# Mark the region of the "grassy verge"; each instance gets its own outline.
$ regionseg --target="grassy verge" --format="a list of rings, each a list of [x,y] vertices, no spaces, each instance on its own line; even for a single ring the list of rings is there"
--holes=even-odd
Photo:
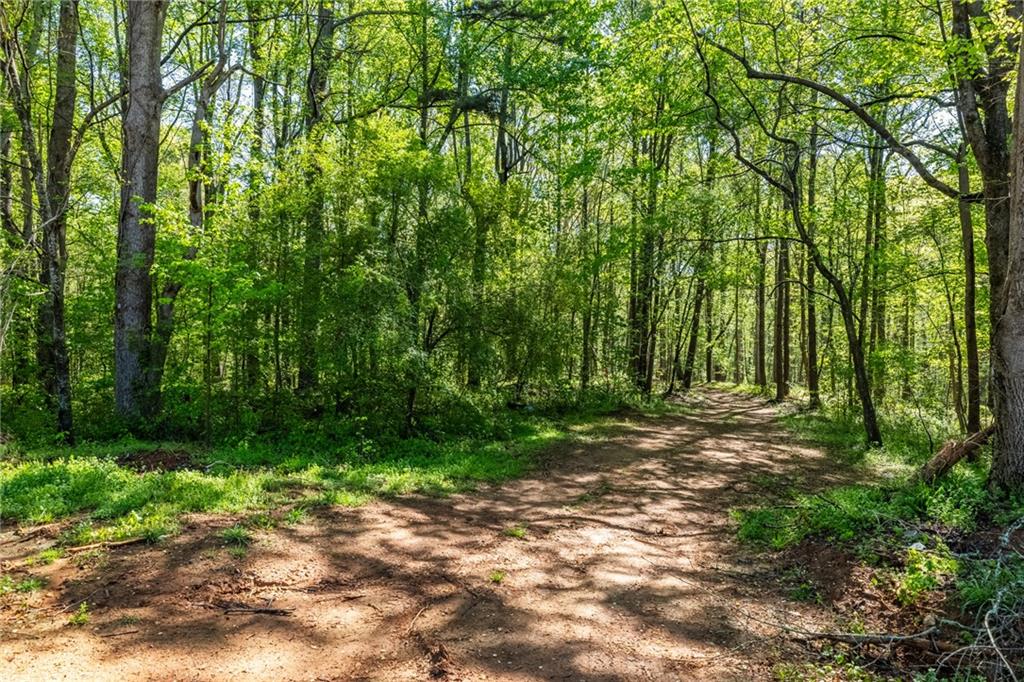
[[[180,516],[192,512],[247,513],[287,506],[292,509],[318,505],[358,506],[376,498],[414,493],[441,496],[470,490],[482,483],[496,483],[529,473],[539,452],[560,441],[602,438],[615,429],[621,418],[586,412],[557,419],[526,415],[515,417],[505,439],[456,438],[439,441],[416,439],[377,442],[364,439],[332,444],[323,442],[245,443],[209,448],[179,443],[158,443],[129,439],[113,442],[83,444],[71,450],[39,449],[7,454],[0,463],[0,521],[30,524],[76,519],[64,533],[59,544],[69,546],[139,537],[154,541],[177,531]],[[643,413],[658,414],[678,408],[659,404],[650,406]],[[139,471],[139,464],[156,462],[159,470]]]
[[[440,496],[467,490],[482,482],[497,482],[523,475],[529,470],[538,451],[558,441],[586,434],[586,425],[568,425],[538,419],[521,421],[509,439],[497,441],[462,439],[439,443],[421,440],[400,441],[383,448],[347,444],[344,448],[256,445],[246,444],[202,450],[186,444],[128,441],[84,446],[69,452],[40,451],[23,453],[0,463],[0,519],[30,524],[50,522],[73,517],[80,519],[62,538],[62,544],[71,545],[141,536],[154,541],[176,531],[178,517],[189,512],[237,513],[286,505],[301,506],[321,504],[360,505],[376,497],[416,493]],[[170,451],[188,463],[176,470],[140,472],[123,462]]]
[[[913,482],[912,473],[934,453],[935,437],[909,423],[889,424],[885,432],[886,448],[867,449],[858,420],[812,413],[793,413],[784,418],[794,436],[825,448],[841,467],[850,467],[864,483],[840,486],[814,493],[792,489],[771,503],[732,511],[740,540],[773,551],[785,550],[807,540],[843,548],[869,570],[873,587],[901,609],[901,623],[909,619],[927,623],[928,613],[936,610],[969,626],[981,621],[985,614],[1013,619],[1014,604],[1024,605],[1024,556],[998,545],[1008,529],[1024,517],[1024,499],[996,499],[985,489],[989,460],[985,453],[975,462],[961,462],[934,488]]]

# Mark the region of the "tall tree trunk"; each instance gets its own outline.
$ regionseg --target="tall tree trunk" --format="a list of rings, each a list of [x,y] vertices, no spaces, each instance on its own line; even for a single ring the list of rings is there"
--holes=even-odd
[[[767,242],[759,241],[755,246],[758,261],[755,300],[754,358],[755,384],[763,388],[767,387],[766,348],[766,304]]]
[[[963,62],[953,62],[953,72],[956,82],[956,102],[961,126],[981,170],[984,202],[989,281],[991,345],[995,356],[1000,317],[1007,308],[1003,290],[1009,268],[1011,235],[1011,203],[1006,200],[1011,192],[1010,170],[1013,157],[1010,146],[1011,124],[1007,102],[1011,78],[1016,64],[1019,72],[1019,58],[1013,41],[1020,42],[1019,32],[1009,32],[1005,40],[989,40],[984,43],[985,63],[965,57],[972,51],[956,50]],[[972,20],[981,23],[998,23],[1005,18],[1020,22],[1020,2],[992,5],[1007,13],[1006,17],[989,17],[989,4],[965,0],[952,0],[952,34],[967,45],[974,41]],[[990,395],[994,408],[998,399],[995,395],[995,360],[993,356],[993,383]]]
[[[705,381],[709,383],[715,381],[714,370],[714,355],[713,348],[714,344],[713,327],[713,290],[709,287],[706,292],[706,297],[704,313],[705,313]]]
[[[702,306],[706,293],[706,284],[703,278],[698,278],[694,301],[694,307],[690,327],[688,344],[681,379],[681,384],[684,391],[688,391],[692,386],[693,375],[698,343]]]
[[[976,315],[976,269],[974,247],[974,235],[970,204],[966,198],[961,198],[958,203],[964,266],[964,326],[967,369],[967,407],[966,428],[968,433],[975,433],[981,430],[980,413],[981,394],[980,371]],[[959,190],[964,197],[970,193],[969,171],[962,157],[965,150],[961,150],[961,159],[958,165]]]
[[[250,141],[250,153],[247,196],[250,237],[246,255],[248,268],[255,277],[259,271],[259,227],[261,219],[260,194],[263,184],[265,105],[266,84],[261,46],[261,12],[259,0],[247,2],[249,19],[249,50],[252,73],[252,97],[253,117]],[[245,331],[243,366],[245,388],[249,391],[255,390],[261,383],[261,364],[258,322],[262,305],[253,295],[245,303],[242,326]]]
[[[742,333],[740,299],[740,286],[737,284],[734,291],[734,354],[733,383],[738,386],[743,382],[743,364]]]
[[[14,185],[12,169],[17,163],[12,157],[11,145],[13,134],[13,126],[6,120],[0,120],[0,229],[4,234],[7,242],[12,249],[27,248],[31,241],[31,231],[23,231],[17,224],[14,218]],[[31,365],[26,349],[21,344],[15,343],[12,347],[13,361],[11,371],[11,384],[16,388],[31,383]],[[26,344],[31,337],[32,322],[30,316],[17,309],[11,322],[11,337],[15,339],[23,339]],[[17,278],[29,279],[31,268],[24,265],[18,265],[12,274]],[[27,188],[31,193],[31,182]],[[31,217],[31,206],[27,211]],[[27,204],[32,202],[29,195]]]
[[[325,235],[323,171],[317,152],[321,136],[318,126],[323,116],[323,106],[328,87],[328,73],[331,63],[336,22],[331,3],[321,0],[318,10],[308,72],[304,121],[309,158],[306,174],[305,238],[303,253],[302,293],[298,306],[298,391],[307,392],[317,387],[319,382],[318,363],[318,335],[321,310],[322,276],[321,269]]]
[[[807,382],[809,397],[809,407],[814,410],[820,407],[820,390],[817,323],[817,295],[815,285],[816,269],[809,252],[805,258],[806,274],[807,358]],[[808,234],[812,241],[815,237],[817,224],[816,201],[817,193],[816,189],[818,157],[818,126],[814,123],[811,134],[807,180],[807,189]]]
[[[53,366],[52,370],[58,428],[70,444],[74,442],[70,370],[65,323],[65,285],[67,208],[70,195],[70,181],[76,93],[76,57],[78,26],[78,2],[73,0],[62,0],[59,12],[55,95],[52,124],[47,147],[47,193],[45,214],[47,218],[43,225],[44,257],[49,290],[50,343]]]
[[[788,294],[789,260],[789,250],[788,239],[779,239],[777,245],[775,289],[775,309],[773,343],[773,377],[775,385],[775,401],[783,401],[789,394],[788,368],[789,352],[788,347],[789,336],[789,298]]]
[[[119,414],[131,422],[152,414],[155,400],[148,379],[150,356],[151,318],[153,287],[151,272],[154,257],[155,231],[152,208],[156,200],[161,108],[164,97],[160,70],[162,34],[167,2],[156,1],[127,3],[128,60],[127,104],[122,117],[122,182],[118,230],[115,287],[114,349],[115,357],[115,402]]]
[[[1010,189],[1009,214],[1011,218],[1008,235],[1007,286],[1000,293],[1000,300],[993,302],[998,310],[994,325],[994,341],[992,351],[993,391],[996,438],[990,475],[990,486],[996,490],[1019,493],[1024,490],[1024,146],[1021,142],[1024,138],[1024,69],[1018,68],[1016,82],[1016,96],[1013,128],[1015,144],[1012,152],[1013,179]],[[1024,56],[1024,41],[1021,41],[1020,53]]]
[[[70,371],[64,319],[64,293],[66,212],[70,191],[70,170],[73,159],[72,138],[74,127],[76,89],[77,1],[62,0],[59,12],[53,117],[47,143],[45,165],[36,141],[29,70],[35,60],[46,7],[42,2],[34,4],[31,28],[23,51],[5,13],[0,13],[1,26],[2,64],[10,101],[20,125],[22,151],[25,161],[22,165],[22,178],[25,221],[22,233],[26,243],[34,243],[31,196],[34,190],[39,202],[38,214],[42,231],[40,255],[40,283],[46,288],[43,301],[36,311],[37,357],[44,389],[52,400],[58,428],[67,443],[74,442],[71,396]],[[19,68],[23,63],[26,71],[22,74]]]

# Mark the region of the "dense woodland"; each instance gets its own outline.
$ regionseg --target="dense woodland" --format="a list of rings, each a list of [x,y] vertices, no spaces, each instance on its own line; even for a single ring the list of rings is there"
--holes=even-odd
[[[11,679],[261,678],[443,679],[690,679],[1015,680],[1024,667],[1024,119],[1022,0],[0,0],[0,656]]]
[[[759,385],[780,401],[790,397],[859,415],[867,442],[881,444],[884,423],[911,424],[940,439],[996,426],[991,482],[1018,490],[1024,481],[1023,322],[1019,283],[1020,217],[1011,212],[1012,120],[1022,4],[1016,1],[826,0],[816,3],[655,0],[300,0],[192,2],[9,1],[0,14],[3,107],[0,146],[3,243],[3,430],[17,439],[72,442],[124,435],[217,440],[308,430],[340,436],[357,431],[433,437],[486,430],[495,411],[600,404],[628,394],[658,397],[709,381]]]

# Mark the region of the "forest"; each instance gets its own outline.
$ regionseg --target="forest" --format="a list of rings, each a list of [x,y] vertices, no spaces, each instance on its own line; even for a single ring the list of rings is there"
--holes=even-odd
[[[0,648],[13,679],[410,679],[1022,680],[1024,676],[1024,171],[1023,2],[1018,0],[0,0]]]

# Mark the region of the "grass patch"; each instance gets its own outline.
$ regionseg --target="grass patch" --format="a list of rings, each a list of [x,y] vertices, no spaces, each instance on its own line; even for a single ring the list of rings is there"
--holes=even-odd
[[[501,532],[507,537],[525,540],[527,537],[527,528],[521,524],[517,524],[506,528]]]
[[[42,565],[49,565],[53,563],[58,559],[64,556],[64,549],[57,547],[44,550],[28,558],[25,562],[27,566]]]
[[[504,581],[507,576],[506,572],[502,570],[494,570],[489,574],[488,578],[490,582],[496,584],[500,584]]]
[[[40,590],[46,585],[46,581],[42,578],[30,576],[18,581],[10,576],[0,576],[0,595],[19,593],[24,594]]]
[[[252,533],[245,527],[241,525],[235,525],[220,532],[219,536],[225,544],[237,547],[248,547],[253,541]]]
[[[46,523],[78,515],[82,520],[63,532],[58,543],[62,547],[140,537],[154,542],[177,531],[179,517],[190,512],[251,513],[246,525],[254,529],[272,529],[279,521],[266,511],[285,505],[292,508],[280,522],[297,523],[303,518],[305,506],[318,505],[360,506],[375,498],[415,493],[440,496],[471,490],[481,483],[496,483],[528,473],[539,450],[559,440],[572,437],[569,425],[538,417],[520,418],[511,426],[506,440],[458,439],[440,442],[423,439],[395,440],[383,444],[364,441],[263,444],[242,443],[205,450],[177,443],[147,443],[131,439],[102,444],[83,444],[70,452],[51,449],[26,452],[0,463],[0,518],[31,524]],[[118,463],[126,454],[152,450],[181,451],[188,449],[194,469],[139,472]]]

